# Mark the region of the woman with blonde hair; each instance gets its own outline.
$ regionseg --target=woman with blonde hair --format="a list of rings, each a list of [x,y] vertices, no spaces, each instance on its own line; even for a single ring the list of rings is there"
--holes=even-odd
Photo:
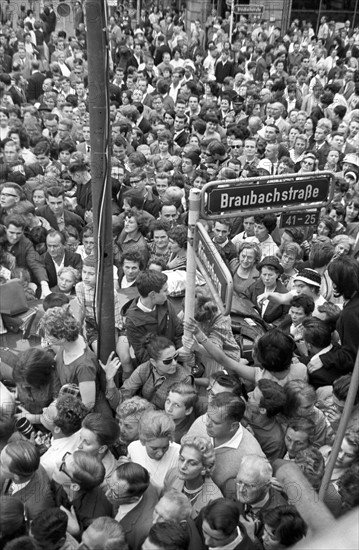
[[[164,483],[165,490],[170,488],[175,489],[187,496],[192,506],[192,511],[191,515],[192,519],[196,519],[203,507],[207,505],[209,501],[218,499],[223,496],[220,490],[210,477],[215,467],[215,455],[214,448],[209,438],[193,435],[184,435],[181,440],[181,445],[177,467],[170,470],[166,476]]]
[[[154,486],[162,490],[164,485],[164,480],[169,470],[175,467],[178,461],[180,446],[173,442],[175,427],[174,421],[165,413],[161,411],[147,411],[141,418],[139,424],[139,440],[133,441],[128,447],[128,457],[130,461],[140,464],[150,473],[152,482]]]

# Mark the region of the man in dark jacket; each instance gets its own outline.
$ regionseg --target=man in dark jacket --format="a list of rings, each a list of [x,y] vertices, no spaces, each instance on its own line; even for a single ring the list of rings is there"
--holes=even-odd
[[[41,286],[41,298],[43,298],[50,293],[48,278],[46,271],[37,252],[35,250],[30,240],[24,236],[24,231],[26,223],[23,217],[18,215],[13,215],[6,218],[5,223],[7,238],[6,250],[14,256],[16,261],[16,266],[25,268],[29,270],[32,280]]]
[[[147,271],[138,275],[137,282],[137,288],[140,295],[139,299],[131,304],[127,312],[126,319],[126,325],[127,337],[130,345],[134,350],[139,365],[149,359],[147,351],[143,346],[143,338],[149,333],[160,336],[165,336],[171,340],[177,348],[182,347],[182,341],[183,327],[177,316],[175,309],[167,299],[167,275],[154,271]]]
[[[40,64],[38,60],[33,60],[31,63],[32,69],[32,73],[27,82],[27,86],[26,97],[28,102],[35,102],[43,93],[43,88],[42,86],[46,76],[39,71]]]
[[[48,234],[46,240],[48,252],[45,255],[45,266],[49,282],[50,289],[58,284],[57,275],[59,268],[71,266],[81,272],[82,268],[82,260],[80,255],[76,253],[73,253],[65,249],[65,236],[59,231],[51,230]]]
[[[1,452],[0,458],[1,466],[1,477],[0,494],[12,496],[20,501],[24,504],[26,511],[26,516],[31,520],[35,518],[38,513],[54,506],[54,499],[51,490],[50,481],[45,471],[40,464],[40,455],[37,449],[30,441],[24,440],[19,440],[8,443]]]
[[[215,72],[216,82],[222,84],[224,79],[229,76],[233,78],[235,74],[235,70],[233,62],[229,60],[229,56],[227,51],[223,50],[220,58],[217,63],[215,68]]]
[[[53,229],[60,231],[64,230],[66,227],[71,226],[75,227],[79,233],[80,233],[84,225],[83,219],[78,215],[65,209],[64,198],[64,190],[60,187],[51,187],[47,189],[47,205],[37,209],[36,213],[47,220]]]

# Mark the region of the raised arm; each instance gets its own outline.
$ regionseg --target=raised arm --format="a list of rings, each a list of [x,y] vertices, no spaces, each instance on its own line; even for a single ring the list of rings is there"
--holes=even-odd
[[[189,330],[195,336],[198,343],[220,364],[227,369],[236,373],[247,380],[253,382],[255,381],[255,371],[253,367],[249,367],[246,360],[235,361],[229,357],[206,336],[199,328],[197,324],[193,319],[188,322],[185,322],[185,328]]]

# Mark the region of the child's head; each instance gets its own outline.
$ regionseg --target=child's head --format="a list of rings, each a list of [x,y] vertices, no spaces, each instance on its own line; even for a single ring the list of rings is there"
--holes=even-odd
[[[83,263],[82,274],[82,280],[85,286],[89,287],[94,288],[96,284],[97,265],[95,257],[91,255],[84,259]]]
[[[82,242],[84,249],[86,255],[89,256],[93,254],[94,248],[94,238],[93,225],[88,225],[90,226],[86,226],[82,234]]]
[[[191,414],[198,399],[198,393],[193,385],[182,383],[175,383],[169,388],[165,404],[165,411],[172,419],[176,423],[182,420],[187,416]]]
[[[292,320],[293,325],[297,326],[301,324],[303,320],[311,316],[314,310],[315,305],[313,297],[305,294],[296,296],[291,300],[289,314]]]

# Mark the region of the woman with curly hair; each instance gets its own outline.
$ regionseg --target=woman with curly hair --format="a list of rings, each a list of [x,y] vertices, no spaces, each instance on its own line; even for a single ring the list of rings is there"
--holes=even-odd
[[[62,385],[67,384],[74,384],[79,387],[82,402],[90,412],[93,408],[99,412],[108,412],[107,404],[97,382],[99,371],[99,365],[95,354],[91,351],[82,335],[80,333],[80,324],[75,318],[69,310],[59,307],[48,309],[41,320],[40,327],[48,344],[56,353],[56,366],[57,374]]]
[[[169,244],[171,252],[167,265],[167,269],[171,269],[175,270],[180,269],[186,269],[187,257],[187,227],[181,225],[177,225],[172,228],[168,233],[169,239]]]
[[[209,501],[215,500],[223,496],[220,490],[210,477],[215,467],[215,455],[214,448],[209,438],[193,435],[184,435],[181,440],[181,445],[177,467],[170,470],[167,474],[164,481],[164,490],[175,489],[187,496],[192,506],[192,519],[196,519],[203,507],[207,505]]]
[[[136,249],[142,253],[145,265],[147,265],[149,254],[149,248],[145,236],[147,232],[147,227],[145,219],[142,213],[132,207],[131,210],[124,215],[124,227],[117,240],[117,244],[122,254],[129,251],[131,249]]]
[[[41,423],[52,433],[51,444],[47,451],[40,457],[40,463],[47,473],[51,480],[55,471],[58,471],[58,465],[65,453],[72,453],[77,450],[80,442],[80,433],[82,421],[88,413],[87,409],[81,401],[76,397],[70,394],[63,394],[56,400],[47,407],[44,408],[41,417]]]

